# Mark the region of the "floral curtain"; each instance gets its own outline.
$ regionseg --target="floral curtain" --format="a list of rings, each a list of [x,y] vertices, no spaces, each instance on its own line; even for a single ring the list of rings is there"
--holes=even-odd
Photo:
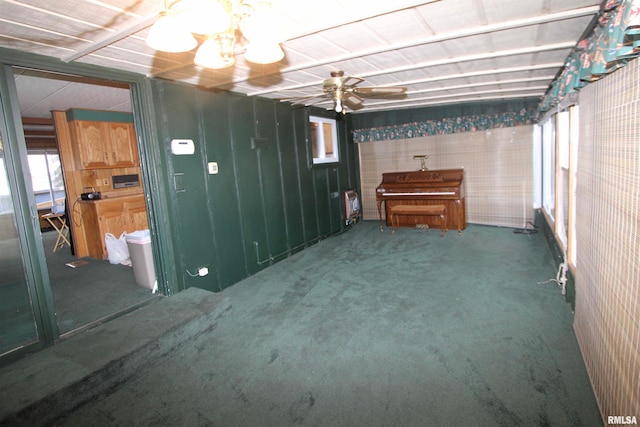
[[[447,118],[405,124],[358,130],[353,131],[354,142],[358,143],[408,139],[436,135],[450,134],[464,132],[486,130],[494,128],[504,128],[532,124],[536,122],[538,114],[535,108],[524,108],[517,111],[492,114],[480,114],[461,117]]]
[[[587,84],[597,80],[623,66],[630,60],[640,55],[640,0],[608,0],[601,11],[597,25],[589,36],[579,42],[567,59],[565,66],[561,74],[552,84],[539,106],[539,111],[543,113],[555,107],[571,91],[578,90]]]

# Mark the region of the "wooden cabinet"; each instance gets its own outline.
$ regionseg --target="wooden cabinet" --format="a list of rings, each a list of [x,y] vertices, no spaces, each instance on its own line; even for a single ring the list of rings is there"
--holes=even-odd
[[[79,170],[88,169],[115,168],[137,166],[139,162],[135,131],[133,123],[75,120],[70,122],[72,131],[73,145],[75,150],[77,167]]]
[[[131,232],[148,228],[148,222],[143,194],[131,196],[80,202],[81,206],[82,220],[89,257],[101,259],[107,259],[107,252],[105,242],[105,233],[110,233],[119,238],[123,232]]]

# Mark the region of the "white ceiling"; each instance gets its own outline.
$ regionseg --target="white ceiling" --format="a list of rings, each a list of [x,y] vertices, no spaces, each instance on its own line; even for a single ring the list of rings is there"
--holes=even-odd
[[[335,69],[367,80],[359,86],[407,86],[405,99],[366,99],[362,112],[458,103],[517,99],[540,100],[572,49],[599,12],[600,0],[464,0],[415,1],[406,0],[270,0],[280,19],[275,25],[286,34],[283,46],[285,58],[274,65],[253,65],[243,59],[243,45],[237,44],[235,66],[221,70],[204,70],[192,65],[195,51],[179,54],[156,52],[144,43],[149,28],[162,8],[163,0],[0,0],[0,46],[57,58],[63,61],[93,64],[196,85],[277,99],[305,97],[321,93],[322,83]],[[104,96],[104,86],[81,85],[60,79],[41,81],[39,75],[18,70],[17,84],[23,116],[37,117],[53,109],[66,109],[57,106],[67,91],[76,90],[72,107],[104,109],[130,109],[128,91],[124,88],[110,88]],[[320,106],[332,109],[331,102]]]

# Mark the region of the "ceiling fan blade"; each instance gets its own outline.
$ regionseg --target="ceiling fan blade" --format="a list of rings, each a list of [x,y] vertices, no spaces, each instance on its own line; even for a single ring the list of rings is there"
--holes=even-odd
[[[369,96],[384,96],[397,95],[405,93],[407,89],[406,87],[392,86],[380,86],[378,87],[374,86],[365,87],[353,88],[353,92],[360,95]]]
[[[284,102],[288,102],[295,101],[291,103],[294,105],[311,105],[315,103],[322,102],[326,100],[332,98],[328,94],[324,93],[322,94],[318,94],[302,98],[298,98],[280,99]],[[318,101],[313,101],[316,100]]]
[[[315,105],[333,102],[338,111],[343,111],[342,104],[352,110],[356,110],[364,108],[364,97],[393,97],[395,98],[406,97],[406,87],[394,86],[379,86],[355,87],[364,81],[363,77],[345,76],[343,71],[331,71],[331,77],[324,80],[322,89],[323,93],[310,96],[296,97],[280,100],[290,102],[294,105]]]
[[[342,86],[352,87],[355,86],[364,81],[364,79],[359,77],[349,76],[342,80]]]
[[[344,101],[344,105],[349,109],[355,111],[362,109],[364,106],[363,99],[358,96],[351,93],[349,93],[345,96]]]
[[[364,100],[359,96],[355,94],[351,91],[347,92],[346,91],[344,98],[345,102],[346,102],[352,105],[360,105],[362,104]]]

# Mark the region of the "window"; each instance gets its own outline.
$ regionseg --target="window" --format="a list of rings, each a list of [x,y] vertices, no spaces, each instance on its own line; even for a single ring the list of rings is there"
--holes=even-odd
[[[568,234],[568,254],[569,262],[575,267],[577,264],[577,257],[576,226],[575,222],[576,218],[575,202],[576,198],[576,180],[578,157],[579,131],[579,107],[576,105],[570,109],[570,119],[569,164],[568,185],[568,224],[567,228]]]
[[[54,150],[30,150],[28,153],[28,159],[37,209],[45,209],[49,208],[53,205],[65,205],[65,196],[63,174],[58,153]]]
[[[567,111],[558,112],[543,124],[542,129],[542,196],[544,210],[560,246],[565,253],[566,260],[574,267],[576,266],[576,252],[577,248],[575,228],[575,210],[577,154],[579,132],[578,121],[578,107],[574,105]]]
[[[561,112],[556,115],[556,128],[558,148],[556,187],[557,200],[558,204],[556,214],[556,232],[565,249],[567,248],[567,236],[569,212],[569,145],[570,139],[569,116],[569,112]]]
[[[550,119],[543,124],[542,137],[542,190],[543,206],[545,211],[552,221],[555,221],[555,195],[556,176],[555,172],[556,164],[556,154],[555,131],[554,120]]]
[[[310,128],[313,159],[313,163],[316,164],[339,162],[339,150],[337,134],[337,128],[336,121],[332,119],[310,116]]]
[[[13,209],[9,185],[7,178],[7,174],[3,154],[1,147],[0,148],[0,214],[4,214],[8,212],[12,212]]]

